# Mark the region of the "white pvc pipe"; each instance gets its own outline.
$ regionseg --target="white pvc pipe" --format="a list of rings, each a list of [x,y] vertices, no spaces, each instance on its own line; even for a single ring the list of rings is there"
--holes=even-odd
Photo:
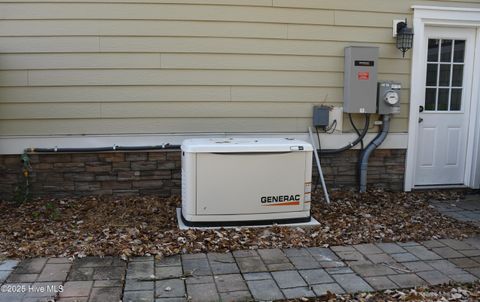
[[[310,139],[312,144],[314,148],[314,153],[316,161],[318,171],[320,179],[321,179],[322,189],[323,189],[325,198],[327,203],[330,204],[330,200],[326,186],[322,170],[320,163],[320,161],[317,150],[317,146],[316,146],[312,132],[311,127],[308,127]]]

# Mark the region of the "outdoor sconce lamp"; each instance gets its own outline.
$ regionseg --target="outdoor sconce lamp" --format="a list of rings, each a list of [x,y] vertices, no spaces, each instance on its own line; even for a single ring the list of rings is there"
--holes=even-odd
[[[412,48],[413,42],[413,38],[414,34],[412,28],[408,28],[407,25],[407,19],[405,19],[405,21],[398,22],[396,25],[396,48],[403,52],[402,53],[403,57],[405,56],[405,52]]]

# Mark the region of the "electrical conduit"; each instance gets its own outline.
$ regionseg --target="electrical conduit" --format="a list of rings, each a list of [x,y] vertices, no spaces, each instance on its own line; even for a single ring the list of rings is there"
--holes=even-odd
[[[371,154],[374,150],[382,144],[388,134],[389,129],[390,125],[390,115],[383,115],[382,125],[380,131],[377,135],[367,146],[364,150],[361,155],[359,167],[360,175],[360,192],[366,192],[367,183],[367,179],[368,161]]]
[[[30,153],[36,152],[41,153],[47,152],[58,153],[63,153],[86,152],[98,152],[121,151],[137,151],[160,150],[171,150],[180,149],[180,145],[166,144],[161,145],[145,146],[123,146],[101,147],[89,147],[81,148],[83,147],[75,148],[29,148],[25,149],[25,152]]]

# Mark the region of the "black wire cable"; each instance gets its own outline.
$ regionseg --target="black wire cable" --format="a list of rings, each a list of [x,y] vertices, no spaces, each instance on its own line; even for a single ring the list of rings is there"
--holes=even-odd
[[[328,134],[331,134],[335,132],[337,125],[337,120],[335,119],[332,123],[327,129],[326,127],[324,132]]]
[[[351,113],[347,114],[349,115],[349,119],[352,126],[356,133],[357,133],[358,137],[362,136],[361,135],[360,132],[353,121],[352,116],[352,114]],[[362,152],[364,148],[364,146],[363,137],[360,141],[361,147]]]
[[[364,145],[363,138],[362,139],[360,142],[361,146],[360,151],[358,154],[358,166],[356,170],[359,171],[361,159],[362,154],[364,149]],[[359,136],[360,136],[360,132],[353,121],[352,115],[353,114],[349,113],[349,117],[350,123],[357,134]],[[359,181],[359,178],[357,177],[355,177],[356,181]]]
[[[367,114],[365,120],[365,124],[363,129],[358,138],[354,141],[343,147],[336,149],[329,149],[319,150],[319,153],[324,154],[330,154],[339,153],[352,148],[358,144],[364,138],[368,131],[370,122],[370,114]]]

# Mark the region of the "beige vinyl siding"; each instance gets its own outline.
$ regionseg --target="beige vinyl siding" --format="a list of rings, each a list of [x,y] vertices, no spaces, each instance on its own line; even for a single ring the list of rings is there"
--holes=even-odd
[[[119,129],[123,129],[122,134],[135,134],[137,128],[143,129],[147,133],[176,133],[180,132],[189,133],[202,133],[209,132],[213,133],[232,132],[237,132],[238,127],[242,128],[242,132],[255,133],[262,129],[262,132],[300,132],[304,133],[306,128],[311,122],[311,118],[263,118],[160,118],[139,118],[117,119],[72,119],[30,120],[6,120],[2,122],[2,128],[12,135],[24,135],[26,131],[32,135],[67,135],[73,133],[86,133],[95,128],[95,134],[109,134],[114,133]],[[405,119],[394,119],[391,123],[391,127],[399,128],[407,126]],[[191,127],[192,123],[197,127]],[[129,132],[130,128],[134,130]]]
[[[66,103],[62,104],[54,103],[40,103],[33,104],[29,103],[3,104],[0,105],[0,118],[5,120],[28,119],[56,119],[58,111],[62,112],[62,118],[142,118],[146,117],[153,118],[159,117],[166,118],[198,117],[213,118],[220,116],[228,118],[259,117],[276,118],[274,117],[287,118],[293,116],[303,118],[309,118],[311,115],[311,103],[274,103],[260,102],[251,102],[247,104],[243,102],[214,103],[210,102],[182,102],[178,103],[166,102],[136,102],[134,103],[124,103],[120,105],[117,103]],[[408,104],[401,104],[402,109],[406,109]],[[406,117],[407,113],[401,113],[400,117]],[[275,110],[272,110],[272,106],[275,106]]]
[[[53,37],[0,37],[0,53],[52,53],[75,52],[94,53],[101,52],[126,53],[190,53],[241,54],[286,55],[302,56],[306,55],[315,56],[342,56],[345,46],[356,45],[379,46],[381,58],[390,58],[401,59],[393,43],[363,43],[348,41],[331,41],[287,39],[271,39],[215,37],[150,37],[134,36],[70,37],[57,36]]]
[[[478,1],[314,0],[101,0],[10,1],[0,0],[0,135],[110,134],[224,132],[305,132],[311,121],[312,107],[319,104],[342,105],[343,91],[343,49],[350,45],[380,46],[379,78],[403,83],[401,113],[392,120],[393,132],[407,132],[410,75],[410,51],[404,59],[394,45],[391,29],[393,19],[411,18],[411,4],[432,4],[480,7]],[[361,117],[356,117],[357,124],[363,123]],[[350,130],[346,122],[343,129]]]
[[[278,23],[321,24],[334,24],[334,10],[300,9],[242,6],[208,5],[197,5],[159,4],[127,3],[122,4],[88,3],[7,3],[2,5],[2,9],[0,13],[0,18],[5,19],[83,19],[106,20],[118,19],[123,20],[195,20],[210,21]]]
[[[1,104],[10,103],[44,103],[55,102],[59,103],[94,102],[133,102],[137,100],[155,102],[166,102],[170,101],[179,102],[186,101],[190,102],[195,101],[211,101],[226,102],[230,100],[231,87],[225,86],[182,86],[182,89],[178,89],[178,86],[88,86],[66,87],[52,87],[48,86],[44,87],[39,86],[35,87],[30,86],[28,87],[0,87],[0,95],[4,100]],[[310,97],[316,92],[310,91]]]
[[[144,53],[108,53],[68,54],[62,53],[48,54],[0,54],[0,67],[4,70],[10,69],[15,70],[58,69],[130,69],[134,68],[151,69],[198,69],[221,70],[225,69],[236,70],[253,70],[304,71],[343,72],[344,57],[297,56],[267,55],[213,54],[191,54],[170,53],[166,54]],[[380,73],[389,73],[408,74],[410,69],[402,60],[394,59],[380,59],[379,68]]]

